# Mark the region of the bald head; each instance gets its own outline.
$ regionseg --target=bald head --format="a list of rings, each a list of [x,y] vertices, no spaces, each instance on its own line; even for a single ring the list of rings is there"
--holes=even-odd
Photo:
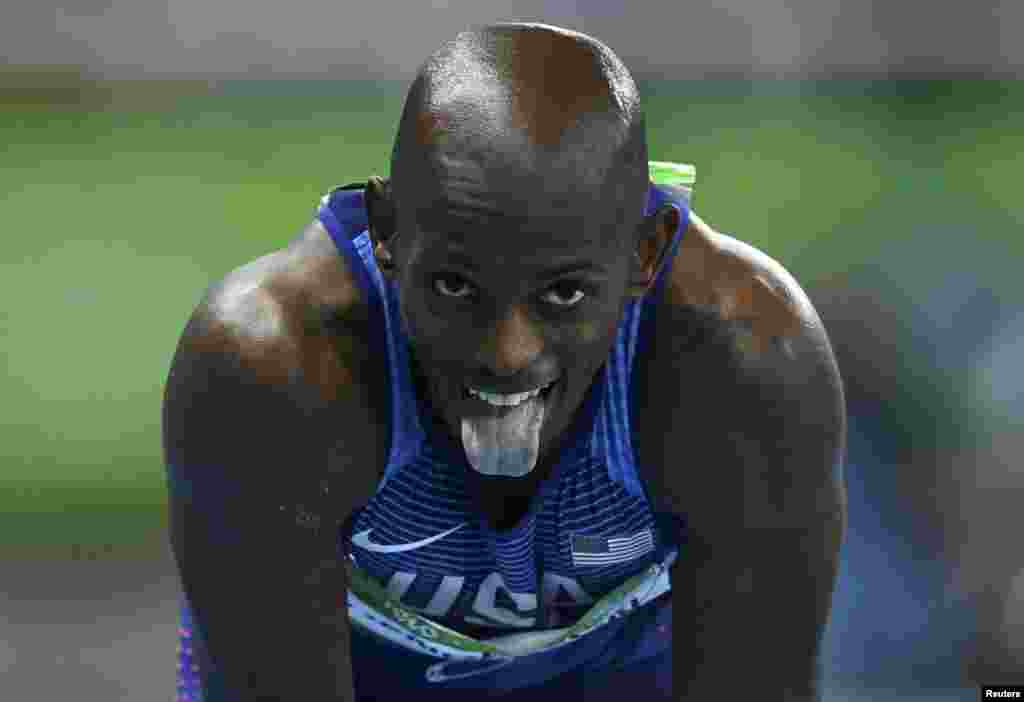
[[[420,113],[442,114],[450,110],[471,113],[479,120],[493,120],[493,126],[516,129],[533,144],[556,148],[567,129],[600,115],[620,120],[624,126],[639,110],[636,88],[626,68],[608,47],[585,35],[544,25],[516,24],[492,26],[464,33],[435,53],[421,68],[418,78],[422,83],[414,108]],[[435,136],[428,131],[417,136],[429,138]]]
[[[521,192],[586,195],[587,200],[598,198],[609,204],[626,199],[638,215],[647,184],[646,143],[637,89],[627,69],[608,47],[594,39],[575,32],[539,24],[501,24],[465,32],[431,56],[421,68],[407,98],[392,158],[392,180],[399,201],[412,189],[423,189],[426,180],[477,179]]]

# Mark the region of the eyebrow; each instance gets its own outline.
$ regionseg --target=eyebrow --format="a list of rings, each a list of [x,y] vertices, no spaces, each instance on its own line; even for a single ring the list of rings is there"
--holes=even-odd
[[[583,272],[601,274],[608,274],[605,266],[589,261],[578,261],[565,262],[544,270],[539,274],[538,278],[546,280],[557,278],[573,273]],[[480,267],[472,258],[459,249],[453,247],[446,250],[445,261],[449,263],[454,263],[476,273],[480,273]]]

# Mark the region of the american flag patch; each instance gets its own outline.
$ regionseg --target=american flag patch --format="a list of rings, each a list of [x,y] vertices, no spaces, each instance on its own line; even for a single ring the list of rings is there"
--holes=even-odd
[[[573,534],[571,538],[571,553],[574,566],[596,566],[618,564],[637,558],[655,549],[651,530],[647,529],[631,536],[619,537],[608,537]]]

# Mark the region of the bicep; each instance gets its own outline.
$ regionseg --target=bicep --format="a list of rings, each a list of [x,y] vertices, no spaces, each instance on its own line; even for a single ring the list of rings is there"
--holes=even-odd
[[[303,390],[300,378],[288,383],[268,382],[268,373],[280,374],[284,359],[269,347],[262,358],[220,337],[210,320],[199,317],[191,322],[171,368],[164,405],[164,439],[169,488],[171,540],[186,598],[209,655],[228,691],[227,698],[264,699],[345,699],[351,692],[347,613],[341,605],[347,585],[337,554],[337,526],[371,488],[369,476],[361,486],[358,476],[339,468],[340,447],[332,441],[324,417],[335,408],[317,392]]]

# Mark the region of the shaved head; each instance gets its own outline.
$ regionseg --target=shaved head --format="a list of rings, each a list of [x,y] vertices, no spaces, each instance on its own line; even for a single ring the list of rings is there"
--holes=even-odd
[[[647,187],[647,155],[643,121],[636,85],[622,61],[603,43],[576,32],[539,24],[500,24],[464,32],[433,54],[422,66],[407,96],[392,157],[392,186],[400,209],[413,191],[425,196],[417,205],[445,197],[444,186],[453,181],[477,180],[494,184],[493,194],[506,214],[526,214],[526,205],[547,198],[566,212],[600,203],[605,207],[626,208],[639,218]],[[636,223],[616,220],[627,229]]]
[[[636,88],[625,66],[607,47],[596,40],[581,34],[543,25],[518,24],[493,26],[463,33],[428,59],[418,74],[418,100],[409,106],[417,114],[442,113],[448,109],[473,112],[478,119],[496,121],[495,126],[513,127],[536,145],[558,146],[566,130],[591,117],[605,115],[621,120],[623,127],[638,111]],[[418,136],[430,139],[434,134],[421,132]]]

